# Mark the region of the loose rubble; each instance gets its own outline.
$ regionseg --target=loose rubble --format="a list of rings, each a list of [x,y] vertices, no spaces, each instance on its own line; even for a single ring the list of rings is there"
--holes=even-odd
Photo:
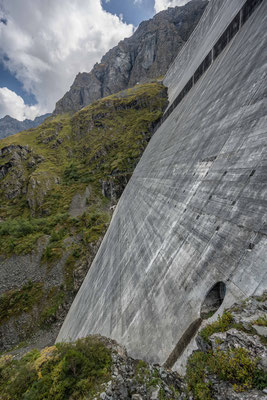
[[[186,398],[183,392],[185,388],[182,378],[174,371],[169,370],[159,365],[153,364],[149,364],[141,360],[136,360],[128,356],[125,348],[119,345],[115,342],[109,339],[105,339],[105,343],[112,351],[112,378],[107,384],[103,385],[103,391],[94,399],[109,400],[125,399],[140,400],[152,400],[165,399],[182,400]]]

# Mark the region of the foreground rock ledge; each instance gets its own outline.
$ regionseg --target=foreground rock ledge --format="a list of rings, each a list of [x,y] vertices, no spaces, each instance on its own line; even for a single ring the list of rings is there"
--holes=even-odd
[[[250,297],[242,303],[236,304],[225,312],[216,322],[208,323],[199,333],[197,338],[198,348],[188,360],[186,376],[182,377],[176,372],[163,366],[148,363],[129,357],[125,348],[112,340],[98,335],[93,335],[71,344],[61,344],[43,349],[40,353],[36,350],[26,354],[27,371],[37,375],[26,387],[27,393],[32,393],[34,386],[39,383],[41,393],[48,379],[51,387],[51,394],[47,394],[45,398],[53,400],[55,391],[63,390],[61,399],[88,399],[117,400],[121,399],[148,400],[174,399],[181,400],[258,400],[267,398],[267,291],[261,296]],[[25,368],[25,357],[18,360],[14,360],[21,356],[21,348],[18,352],[6,353],[0,357],[0,398],[7,400],[18,398],[14,392],[11,398],[9,393],[10,385],[15,385],[22,378],[23,364]],[[86,356],[90,358],[92,375],[83,375],[84,371],[79,369],[79,359],[75,354],[79,349],[83,351],[83,345]],[[74,377],[73,387],[78,388],[73,392],[65,391],[66,382]],[[84,390],[79,393],[79,388],[85,387],[89,382],[93,382],[85,395]],[[71,371],[69,376],[59,373],[64,363],[63,371]],[[100,365],[105,357],[108,361],[105,367]],[[98,367],[98,375],[93,374]],[[37,392],[37,399],[42,399]],[[87,355],[88,348],[92,349]],[[43,386],[41,382],[45,378]],[[9,380],[8,386],[5,380]]]

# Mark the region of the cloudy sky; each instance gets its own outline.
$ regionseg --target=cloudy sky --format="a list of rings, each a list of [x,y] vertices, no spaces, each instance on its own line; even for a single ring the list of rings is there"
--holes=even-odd
[[[0,119],[7,114],[20,120],[27,118],[32,119],[39,115],[53,111],[56,102],[69,88],[78,72],[90,71],[94,64],[99,61],[106,52],[124,38],[130,36],[141,21],[150,18],[156,13],[168,7],[185,4],[189,0],[21,0],[0,0]]]

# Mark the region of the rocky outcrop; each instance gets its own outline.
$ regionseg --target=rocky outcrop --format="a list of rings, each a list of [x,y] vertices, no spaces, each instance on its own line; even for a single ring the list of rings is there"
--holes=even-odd
[[[32,149],[27,145],[26,146],[16,145],[11,145],[0,149],[0,161],[3,165],[0,165],[0,194],[4,195],[8,200],[17,198],[21,195],[26,195],[27,202],[33,214],[40,205],[41,205],[46,194],[55,185],[59,183],[59,177],[55,175],[50,171],[44,170],[36,171],[36,169],[40,163],[44,161],[44,157],[34,153]]]
[[[54,114],[76,111],[98,99],[132,86],[139,82],[144,82],[152,78],[164,75],[177,54],[192,32],[200,18],[208,2],[201,0],[194,0],[182,7],[168,8],[168,10],[160,12],[153,18],[147,21],[142,22],[132,37],[126,39],[122,41],[115,47],[106,53],[100,62],[95,65],[90,73],[83,72],[77,75],[73,84],[68,92],[57,102]]]
[[[158,365],[149,364],[141,360],[137,360],[129,357],[125,348],[117,344],[116,342],[106,338],[101,338],[112,352],[112,358],[111,379],[107,384],[103,385],[102,392],[96,397],[105,400],[117,400],[122,399],[145,400],[174,399],[181,400],[185,398],[181,393],[185,386],[180,376],[175,372]]]
[[[29,206],[33,214],[40,206],[41,206],[46,195],[55,185],[59,184],[60,180],[58,176],[54,175],[51,171],[40,171],[35,173],[30,176],[28,182],[26,198]]]
[[[19,132],[25,130],[39,126],[45,119],[51,115],[52,114],[48,113],[41,116],[37,117],[33,120],[25,119],[24,121],[20,121],[11,117],[8,115],[0,119],[0,139],[2,139],[6,137]]]
[[[197,337],[198,349],[190,358],[187,367],[187,372],[186,379],[193,398],[202,399],[222,400],[226,399],[235,400],[267,399],[267,345],[267,291],[261,296],[253,296],[247,299],[241,304],[235,304],[216,321],[206,326]]]
[[[88,187],[87,186],[83,193],[77,193],[73,196],[70,207],[69,208],[69,212],[70,216],[74,218],[77,217],[81,216],[82,214],[86,212],[87,208],[87,202],[90,195],[90,188]]]
[[[33,152],[28,146],[15,145],[11,145],[5,147],[0,150],[0,191],[2,191],[7,199],[14,199],[22,194],[26,194],[27,190],[27,179],[29,171],[33,169],[44,160],[43,157],[35,154]]]

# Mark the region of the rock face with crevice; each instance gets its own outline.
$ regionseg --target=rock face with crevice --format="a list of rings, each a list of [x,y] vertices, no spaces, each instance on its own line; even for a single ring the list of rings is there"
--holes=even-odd
[[[164,82],[168,87],[171,104],[227,29],[240,10],[253,4],[257,6],[238,30],[232,39],[194,84],[191,89],[154,134],[116,208],[111,224],[95,259],[62,327],[58,340],[74,339],[96,332],[112,338],[126,346],[131,356],[144,358],[148,361],[164,363],[191,324],[199,318],[203,302],[212,287],[219,282],[225,283],[225,297],[214,318],[227,306],[252,294],[260,294],[267,286],[266,236],[267,204],[266,190],[267,152],[266,111],[266,60],[267,32],[265,28],[267,21],[267,3],[241,0],[211,0],[198,26],[168,72]]]
[[[203,0],[194,0],[182,7],[168,8],[168,10],[160,12],[153,18],[147,21],[142,22],[132,37],[123,40],[115,47],[107,52],[103,57],[100,63],[96,64],[90,73],[84,72],[77,75],[69,91],[57,102],[54,114],[69,112],[74,112],[98,99],[120,91],[128,87],[132,87],[139,82],[145,82],[150,79],[162,76],[166,73],[167,69],[194,29],[208,2]]]
[[[10,200],[16,198],[21,195],[27,193],[27,179],[30,171],[34,171],[35,169],[44,159],[42,156],[35,154],[29,146],[13,145],[3,147],[0,151],[0,193],[4,193],[5,197]]]

